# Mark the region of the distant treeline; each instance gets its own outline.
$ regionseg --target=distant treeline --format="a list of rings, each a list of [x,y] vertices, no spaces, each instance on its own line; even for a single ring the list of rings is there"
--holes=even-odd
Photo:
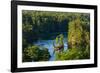
[[[66,13],[62,12],[48,12],[44,11],[46,12],[40,11],[35,11],[27,10],[23,10],[22,13],[23,30],[23,36],[24,40],[22,41],[25,41],[29,43],[31,43],[39,38],[41,39],[42,38],[46,36],[47,35],[49,35],[53,33],[68,32],[68,23],[71,21],[75,20],[77,17],[78,16],[82,17],[82,19],[87,18],[89,19],[88,14],[78,13],[70,13],[64,12]]]

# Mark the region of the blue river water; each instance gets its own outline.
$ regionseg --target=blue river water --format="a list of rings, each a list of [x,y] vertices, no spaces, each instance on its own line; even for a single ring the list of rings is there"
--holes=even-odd
[[[48,39],[50,40],[39,40],[36,42],[34,42],[34,45],[43,46],[41,47],[46,47],[47,48],[49,52],[51,57],[50,57],[49,61],[55,61],[55,55],[53,45],[54,40],[50,39],[52,40]],[[67,39],[65,37],[63,41],[64,43],[64,51],[67,50],[68,46],[67,43]]]

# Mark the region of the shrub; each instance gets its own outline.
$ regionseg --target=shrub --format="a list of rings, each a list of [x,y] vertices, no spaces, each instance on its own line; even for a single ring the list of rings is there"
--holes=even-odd
[[[24,53],[23,56],[27,58],[23,58],[25,62],[26,61],[30,61],[26,59],[28,58],[32,61],[47,61],[49,59],[50,55],[48,51],[48,49],[43,47],[41,50],[40,47],[33,45],[35,46],[30,46],[24,49]]]
[[[69,49],[65,52],[61,52],[61,53],[56,52],[56,60],[72,60],[85,59],[89,59],[90,57],[90,50],[88,48],[83,50],[84,49],[79,49],[75,48],[77,49],[73,48],[75,49]]]

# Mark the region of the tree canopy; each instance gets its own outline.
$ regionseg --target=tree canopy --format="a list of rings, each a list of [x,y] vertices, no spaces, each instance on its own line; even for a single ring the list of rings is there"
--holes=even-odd
[[[56,43],[59,43],[60,45],[64,45],[63,40],[64,38],[62,33],[65,32],[67,36],[66,36],[68,44],[68,50],[66,51],[62,51],[62,53],[56,53],[56,60],[63,60],[82,59],[86,59],[90,57],[90,14],[88,13],[83,13],[67,12],[61,12],[45,11],[38,11],[26,10],[22,10],[22,33],[23,53],[23,61],[31,61],[33,59],[35,61],[45,61],[49,60],[50,56],[50,52],[49,54],[48,49],[49,48],[43,47],[44,49],[41,50],[41,47],[34,45],[33,42],[35,42],[41,39],[46,39],[44,40],[51,39],[55,39]],[[58,34],[59,36],[61,38],[58,38]],[[55,33],[57,34],[52,34]],[[57,37],[52,37],[55,36]]]

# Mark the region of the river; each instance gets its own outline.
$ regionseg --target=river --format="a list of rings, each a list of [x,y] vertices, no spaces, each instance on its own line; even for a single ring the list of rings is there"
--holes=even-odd
[[[51,57],[50,57],[49,61],[55,61],[55,55],[53,46],[53,42],[56,40],[50,39],[48,40],[39,40],[36,42],[34,42],[34,45],[43,46],[41,47],[46,47],[47,48],[49,52]],[[68,37],[64,36],[64,41],[63,39],[64,45],[64,51],[66,51],[68,47],[67,42],[67,38]]]

